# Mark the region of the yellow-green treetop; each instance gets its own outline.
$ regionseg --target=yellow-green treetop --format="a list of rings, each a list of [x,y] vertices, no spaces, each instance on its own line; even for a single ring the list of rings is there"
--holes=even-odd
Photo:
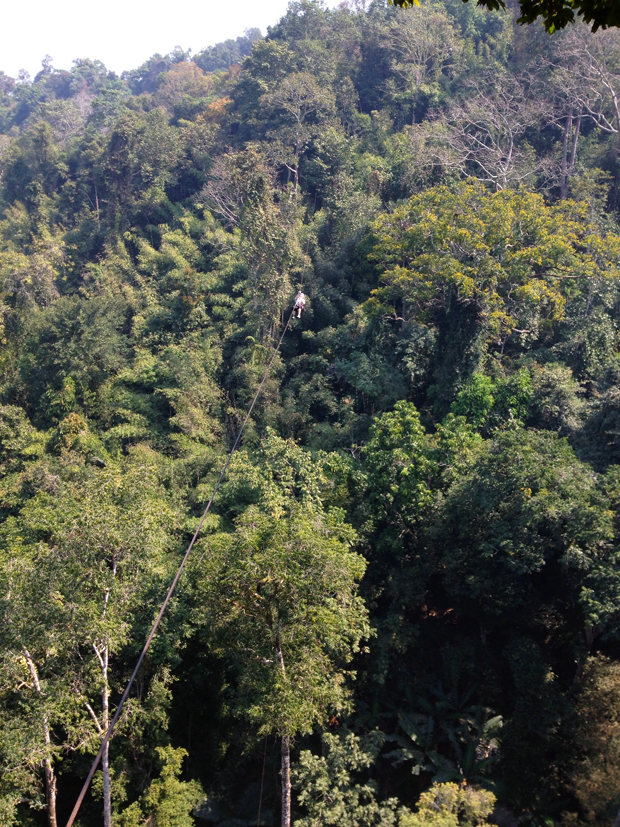
[[[381,215],[374,224],[375,245],[372,256],[382,270],[380,284],[366,304],[370,312],[394,314],[402,311],[404,322],[412,319],[432,324],[436,316],[452,305],[469,305],[487,332],[488,340],[503,345],[515,331],[530,339],[563,316],[567,299],[583,289],[585,283],[616,279],[620,276],[620,237],[611,233],[603,234],[590,222],[588,204],[565,201],[549,207],[541,195],[526,191],[499,191],[492,194],[477,182],[467,181],[454,187],[439,186],[416,195],[390,213]]]

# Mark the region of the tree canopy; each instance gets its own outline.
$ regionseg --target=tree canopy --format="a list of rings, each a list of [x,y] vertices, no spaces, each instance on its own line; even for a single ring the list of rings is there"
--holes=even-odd
[[[519,0],[519,7],[520,15],[516,22],[523,24],[531,24],[540,19],[548,32],[552,33],[574,22],[579,17],[592,26],[593,31],[612,26],[616,27],[620,26],[620,12],[614,0],[564,0],[560,3],[549,0]],[[477,0],[477,5],[493,11],[506,10],[507,4],[502,0]],[[405,9],[419,4],[418,0],[390,0],[394,5]]]
[[[35,78],[0,76],[0,822],[8,827],[56,827],[67,819],[149,629],[257,391],[262,389],[184,573],[80,811],[81,827],[175,827],[244,824],[476,827],[607,827],[618,814],[618,665],[620,661],[620,154],[620,31],[605,17],[594,33],[579,5],[509,6],[502,14],[459,0],[427,0],[405,11],[384,0],[328,7],[319,0],[295,0],[265,36],[254,30],[199,52],[160,53],[119,77],[93,58],[59,71],[48,58]],[[548,27],[517,25],[528,9],[540,10]],[[298,289],[308,297],[302,318],[289,319]],[[288,320],[288,327],[268,376],[260,385]]]

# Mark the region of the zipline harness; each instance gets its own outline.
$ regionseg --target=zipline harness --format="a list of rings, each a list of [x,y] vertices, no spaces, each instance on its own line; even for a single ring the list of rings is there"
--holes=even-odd
[[[244,420],[225,464],[222,470],[198,525],[174,578],[144,646],[136,665],[109,726],[102,741],[100,748],[82,788],[68,821],[66,827],[72,827],[101,758],[111,736],[141,665],[159,626],[169,602],[174,592],[181,575],[218,490],[240,441],[241,437],[270,372],[296,308],[293,308],[276,347],[272,355],[262,380]]]

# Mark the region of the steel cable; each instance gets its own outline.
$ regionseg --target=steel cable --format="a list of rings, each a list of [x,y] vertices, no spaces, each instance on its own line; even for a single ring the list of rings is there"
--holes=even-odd
[[[294,313],[294,309],[290,315],[270,360],[262,380],[247,413],[206,507],[185,554],[179,566],[141,653],[114,715],[102,741],[100,748],[88,774],[66,826],[72,827],[87,791],[117,722],[135,679],[159,626],[171,598],[173,594],[218,490],[240,441],[241,437],[270,372]]]

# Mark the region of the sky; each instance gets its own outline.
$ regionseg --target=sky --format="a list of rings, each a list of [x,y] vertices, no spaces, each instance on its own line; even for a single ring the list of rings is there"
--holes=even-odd
[[[21,68],[34,76],[40,70],[42,59],[49,53],[55,69],[70,69],[75,58],[99,59],[110,69],[117,73],[138,67],[154,53],[168,54],[177,45],[196,53],[205,47],[226,39],[243,35],[245,29],[257,27],[265,34],[268,25],[275,24],[286,11],[288,0],[146,0],[106,0],[95,2],[80,0],[31,0],[19,3],[14,1],[4,4],[0,34],[0,70],[15,78]],[[328,0],[327,6],[337,6],[337,0]]]

